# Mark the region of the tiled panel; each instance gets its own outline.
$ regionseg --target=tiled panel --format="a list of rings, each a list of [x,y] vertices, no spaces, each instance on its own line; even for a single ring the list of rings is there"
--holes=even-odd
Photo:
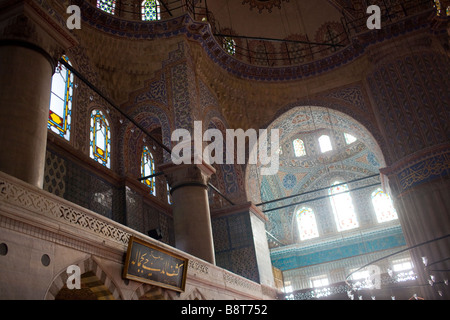
[[[259,282],[259,276],[253,239],[253,234],[250,220],[249,213],[243,213],[233,214],[225,217],[213,218],[212,223],[216,261],[217,265],[230,271],[240,275],[248,279]]]

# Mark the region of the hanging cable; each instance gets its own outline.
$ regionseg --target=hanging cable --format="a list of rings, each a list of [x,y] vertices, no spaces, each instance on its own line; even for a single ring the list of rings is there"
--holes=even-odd
[[[328,198],[334,196],[332,195],[326,195],[324,196],[323,196],[298,202],[292,203],[291,204],[278,207],[270,209],[264,210],[262,210],[264,213],[282,209],[285,208],[295,206],[297,205],[306,203],[323,199]],[[346,190],[338,193],[341,194],[348,193],[359,190],[376,186],[381,185],[381,182],[377,183],[355,188],[350,190]]]
[[[107,97],[95,86],[88,80],[79,72],[68,63],[64,59],[60,58],[59,62],[63,65],[69,70],[91,89],[107,102],[113,108],[140,130],[160,147],[170,155],[173,156],[170,148],[169,148],[153,136],[144,128],[132,118],[127,114],[120,109],[112,100]],[[208,186],[211,188],[228,202],[232,205],[234,205],[234,203],[214,186],[208,181]],[[158,176],[164,173],[157,173]]]
[[[292,198],[312,193],[329,189],[331,186],[321,188],[317,189],[308,191],[303,193],[292,195],[280,198],[256,204],[256,206],[259,206],[275,202],[281,201]],[[379,177],[379,174],[375,174],[373,175],[372,175],[356,179],[341,183],[332,186],[339,186],[356,182],[375,177]]]

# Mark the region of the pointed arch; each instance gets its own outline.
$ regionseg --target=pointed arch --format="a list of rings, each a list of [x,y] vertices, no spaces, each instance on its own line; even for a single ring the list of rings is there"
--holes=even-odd
[[[140,176],[140,161],[143,145],[143,138],[147,138],[147,143],[151,142],[145,134],[134,134],[136,128],[130,121],[124,121],[118,131],[118,148],[121,152],[118,156],[118,167],[119,171],[125,174],[131,173],[134,176]],[[149,133],[158,128],[161,128],[162,139],[162,143],[169,148],[171,148],[171,134],[173,125],[170,121],[170,117],[166,113],[161,106],[151,105],[147,102],[137,106],[131,110],[127,110],[132,118]],[[162,151],[162,162],[170,162],[170,153]]]
[[[80,272],[82,276],[82,280],[88,287],[96,289],[91,290],[97,299],[102,300],[108,299],[109,300],[122,300],[124,299],[122,294],[113,280],[102,268],[93,256],[88,257],[88,258],[72,264],[77,266],[80,268]],[[67,269],[66,267],[56,276],[50,284],[44,298],[46,300],[54,300],[60,291],[65,287],[68,278]]]

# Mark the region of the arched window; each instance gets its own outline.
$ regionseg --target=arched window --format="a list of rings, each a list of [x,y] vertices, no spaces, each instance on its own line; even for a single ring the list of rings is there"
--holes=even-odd
[[[443,8],[440,1],[438,0],[434,0],[435,6],[437,11],[437,15],[440,16],[450,16],[450,6],[448,6],[445,8]],[[445,13],[444,11],[445,9]]]
[[[300,238],[301,240],[305,240],[317,237],[319,236],[315,215],[312,209],[308,207],[304,207],[297,211],[297,222]]]
[[[398,219],[397,213],[392,203],[390,196],[386,193],[380,188],[378,188],[371,194],[372,202],[373,206],[376,214],[377,220],[380,223]]]
[[[141,158],[141,177],[146,177],[154,174],[155,172],[155,164],[154,159],[152,154],[149,150],[147,146],[144,146]],[[142,181],[143,183],[149,187],[151,191],[149,192],[155,196],[156,194],[155,177],[152,177]]]
[[[141,3],[142,20],[145,21],[154,21],[159,20],[161,19],[160,10],[160,5],[159,1],[155,0],[146,0]]]
[[[90,128],[90,157],[110,169],[110,163],[111,133],[109,123],[107,119],[101,110],[96,109],[92,111],[91,115]]]
[[[357,140],[354,136],[347,133],[344,133],[344,137],[346,142],[346,144],[350,144],[356,141]]]
[[[306,154],[305,146],[303,140],[299,139],[294,139],[296,140],[293,140],[294,153],[296,157],[298,157],[305,156]]]
[[[337,181],[333,183],[334,186],[329,189],[329,195],[331,195],[330,199],[337,226],[338,231],[342,231],[351,229],[355,228],[359,226],[354,208],[348,186],[347,184],[337,185],[341,182]]]
[[[49,111],[48,128],[62,137],[69,141],[70,140],[72,100],[73,92],[73,76],[72,72],[59,62],[55,72],[52,78],[51,93]],[[70,64],[69,60],[66,56],[62,56],[63,59]]]
[[[114,15],[115,13],[116,0],[97,0],[97,8],[98,8],[110,14]]]
[[[330,138],[328,135],[323,135],[318,138],[320,149],[322,153],[332,150],[332,146]]]
[[[227,52],[231,55],[235,55],[236,51],[236,45],[235,40],[229,37],[225,37],[223,40],[223,46],[226,51]]]

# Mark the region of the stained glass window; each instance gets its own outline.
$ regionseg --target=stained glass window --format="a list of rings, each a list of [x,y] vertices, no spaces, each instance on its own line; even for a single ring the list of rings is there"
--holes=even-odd
[[[328,135],[323,135],[319,137],[318,142],[319,140],[319,145],[322,153],[332,150],[332,146],[330,138]]]
[[[435,6],[437,13],[438,16],[450,16],[450,6],[448,6],[444,9],[441,3],[442,2],[438,0],[434,0]],[[445,2],[444,5],[445,7]],[[444,11],[445,9],[445,13]]]
[[[73,76],[72,72],[59,62],[55,72],[52,78],[51,93],[49,111],[48,128],[62,137],[69,141],[70,137],[72,108],[73,84]],[[62,56],[63,59],[70,64],[69,60],[66,56]]]
[[[380,188],[378,188],[371,194],[372,202],[376,214],[377,220],[380,223],[398,219],[398,217],[395,209],[393,206],[390,196],[386,193]]]
[[[146,177],[154,174],[155,172],[155,164],[154,159],[152,154],[149,150],[147,146],[144,146],[141,158],[141,177]],[[151,194],[156,195],[155,177],[152,177],[142,181],[145,185],[147,185],[150,189]]]
[[[293,142],[294,152],[296,157],[298,157],[305,156],[306,154],[305,146],[303,140],[299,139],[295,139]]]
[[[437,12],[438,15],[441,15],[441,10],[442,10],[440,1],[438,0],[434,0],[435,5]]]
[[[159,20],[161,19],[160,10],[160,5],[159,1],[155,0],[146,0],[141,3],[142,19],[144,21],[154,21]]]
[[[172,201],[170,192],[170,188],[168,183],[166,183],[167,189],[167,196],[168,204],[172,204]]]
[[[91,115],[90,130],[90,157],[106,167],[110,168],[110,159],[111,133],[109,123],[107,119],[104,115],[102,111],[97,109],[92,111]]]
[[[350,144],[356,141],[357,140],[354,136],[347,133],[344,133],[344,137],[347,144]]]
[[[225,37],[223,41],[223,46],[226,51],[231,55],[235,55],[236,51],[236,45],[235,41],[231,38],[229,37]]]
[[[115,0],[97,0],[97,8],[98,8],[108,13],[113,15],[115,14],[115,10],[116,2]]]
[[[297,222],[301,240],[305,240],[317,237],[319,236],[315,215],[312,209],[307,207],[304,207],[297,211]]]
[[[342,231],[351,229],[355,228],[359,226],[353,204],[351,196],[349,192],[347,192],[349,189],[347,184],[337,185],[341,183],[337,181],[333,183],[334,186],[329,189],[330,199],[337,226],[338,231]]]

